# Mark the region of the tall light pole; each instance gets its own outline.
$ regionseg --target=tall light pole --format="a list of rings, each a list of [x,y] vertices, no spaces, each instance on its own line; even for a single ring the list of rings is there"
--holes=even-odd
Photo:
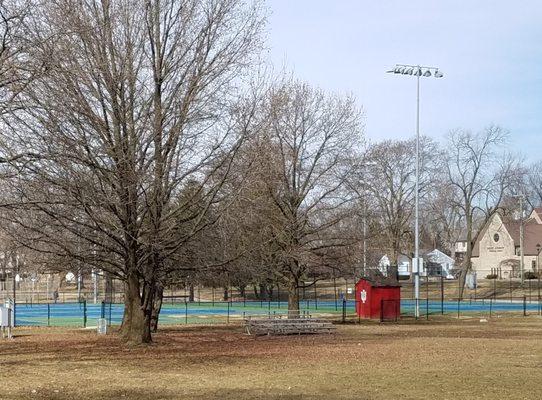
[[[415,189],[415,256],[412,263],[414,274],[415,296],[415,317],[419,318],[420,273],[419,250],[419,192],[420,148],[420,117],[420,77],[431,77],[440,78],[444,77],[437,67],[433,67],[417,65],[397,64],[394,68],[387,73],[399,74],[416,77],[417,83],[416,133],[416,160]]]

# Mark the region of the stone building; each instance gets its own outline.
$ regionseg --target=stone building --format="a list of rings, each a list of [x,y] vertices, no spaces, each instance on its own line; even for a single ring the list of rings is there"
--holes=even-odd
[[[481,278],[494,273],[500,278],[518,277],[520,269],[520,221],[506,218],[497,213],[488,222],[481,232],[474,246],[471,260],[473,269],[477,274]],[[524,222],[524,272],[530,271],[537,272],[540,268],[540,251],[542,247],[542,206],[534,209],[529,217]]]

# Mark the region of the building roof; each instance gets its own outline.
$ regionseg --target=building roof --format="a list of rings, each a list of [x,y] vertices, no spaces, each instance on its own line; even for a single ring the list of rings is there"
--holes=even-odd
[[[424,256],[432,261],[438,262],[440,263],[445,262],[449,262],[453,263],[454,261],[455,260],[443,252],[437,249],[435,249],[430,252],[425,253]]]
[[[525,255],[532,255],[536,256],[538,253],[537,245],[542,246],[542,224],[537,223],[535,219],[530,219],[524,222],[524,241],[523,246]],[[516,247],[520,245],[520,221],[511,221],[509,222],[504,222],[504,224]]]
[[[524,221],[524,255],[530,256],[534,256],[538,255],[537,245],[542,246],[542,207],[536,207],[533,210],[529,218]],[[499,213],[499,217],[503,220],[503,225],[513,241],[515,246],[520,246],[520,229],[521,223],[520,221],[507,218],[503,218]],[[479,257],[479,242],[482,238],[489,225],[490,221],[488,221],[479,236],[473,248],[472,257]]]

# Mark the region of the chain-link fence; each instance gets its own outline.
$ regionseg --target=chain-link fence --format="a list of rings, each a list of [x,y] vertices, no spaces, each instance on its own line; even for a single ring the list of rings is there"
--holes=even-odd
[[[424,298],[416,300],[412,298],[404,298],[400,300],[383,300],[380,310],[380,322],[395,322],[399,319],[428,319],[443,315],[460,318],[465,317],[491,317],[509,315],[525,316],[532,315],[542,315],[542,301],[530,301],[525,297],[505,301],[492,299],[447,300]],[[163,305],[159,320],[159,325],[206,324],[219,324],[238,323],[249,317],[270,318],[285,318],[288,314],[288,302],[278,301],[232,301],[169,302]],[[95,326],[98,318],[105,318],[109,324],[117,325],[121,323],[124,310],[123,303],[110,303],[92,304],[83,302],[77,303],[16,304],[15,321],[17,326],[67,326],[80,327]],[[335,301],[307,299],[300,303],[300,315],[320,318],[338,322],[361,322],[361,317],[356,314],[356,300]],[[416,305],[420,311],[416,317]]]
[[[458,296],[459,285],[457,280],[448,280],[443,277],[422,277],[419,299],[415,299],[414,284],[410,281],[401,281],[401,301],[387,301],[381,305],[381,321],[395,321],[400,318],[426,319],[440,315],[456,317],[476,316],[491,317],[498,315],[525,315],[542,314],[540,279],[526,279],[522,284],[520,279],[481,279],[472,287],[466,287],[461,300]],[[268,286],[265,290],[241,290],[232,286],[217,288],[191,287],[185,286],[166,289],[159,321],[159,325],[235,323],[249,317],[282,317],[287,315],[288,302],[286,290],[279,285]],[[121,282],[114,282],[115,294],[106,298],[100,290],[95,297],[93,292],[83,291],[82,301],[74,301],[73,292],[52,294],[48,292],[17,292],[16,300],[15,321],[17,325],[62,326],[84,327],[96,325],[97,318],[104,318],[112,325],[121,324],[124,308]],[[300,314],[314,316],[340,322],[349,322],[362,320],[356,313],[354,288],[355,280],[342,279],[308,282],[300,286]],[[12,297],[12,287],[0,292],[0,298]]]

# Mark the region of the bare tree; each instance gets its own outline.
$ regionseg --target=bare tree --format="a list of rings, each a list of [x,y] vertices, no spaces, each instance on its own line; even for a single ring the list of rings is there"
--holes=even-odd
[[[466,227],[466,233],[467,249],[460,276],[459,297],[462,297],[467,273],[471,270],[471,263],[472,251],[479,232],[478,228],[483,227],[486,223],[499,208],[503,199],[514,187],[521,175],[520,164],[516,158],[505,152],[499,152],[500,147],[506,143],[508,132],[497,126],[490,126],[478,133],[461,130],[453,131],[450,135],[447,150],[447,169],[448,181],[455,195],[450,199],[453,204],[459,208]],[[475,225],[477,220],[481,221],[479,226]]]
[[[526,182],[525,186],[530,190],[527,197],[532,207],[538,207],[542,205],[542,161],[538,161],[530,166],[526,178]]]
[[[361,173],[361,182],[371,182],[367,185],[367,192],[373,199],[376,217],[393,265],[397,265],[399,255],[406,253],[410,250],[413,237],[412,228],[415,188],[415,140],[409,140],[399,141],[387,140],[369,147]],[[437,168],[435,161],[438,157],[439,152],[435,143],[427,138],[423,138],[421,145],[420,170],[420,199],[424,199],[434,183],[435,172]]]
[[[267,225],[271,230],[274,252],[273,257],[277,267],[276,272],[285,283],[288,291],[288,306],[291,317],[299,316],[299,289],[306,273],[320,264],[322,256],[332,248],[347,245],[352,239],[335,233],[334,229],[349,216],[348,207],[355,197],[346,184],[347,177],[354,170],[359,159],[357,155],[362,138],[360,114],[352,98],[327,95],[321,91],[299,82],[286,82],[275,86],[270,92],[268,129],[262,140],[266,148],[259,156],[257,169],[265,188],[265,194],[268,200]]]
[[[454,197],[453,188],[447,183],[446,176],[439,174],[431,192],[427,193],[427,197],[425,202],[426,208],[422,225],[424,227],[432,246],[437,247],[441,246],[443,250],[449,252],[453,259],[455,257],[455,243],[459,240],[463,230],[463,225],[462,215],[459,208],[455,202],[449,200]]]
[[[6,152],[14,153],[29,149],[41,158],[30,163],[17,163],[17,177],[11,181],[11,215],[14,223],[24,224],[24,214],[33,213],[33,223],[24,226],[33,233],[24,240],[27,246],[74,258],[107,271],[126,282],[124,319],[121,332],[128,341],[149,343],[152,306],[157,283],[171,266],[166,260],[202,228],[205,215],[216,200],[234,154],[242,138],[235,116],[235,86],[260,44],[259,33],[262,25],[261,8],[258,3],[247,5],[237,0],[199,1],[79,1],[59,0],[40,4],[32,29],[36,55],[46,66],[47,72],[27,86],[22,93],[26,107],[10,115],[10,123],[17,128],[17,134],[6,138]],[[191,202],[174,202],[188,182],[197,182],[196,194],[205,201],[203,207],[191,208]],[[181,218],[189,220],[192,226],[179,235],[176,222]],[[59,240],[61,232],[68,232],[71,240]]]

